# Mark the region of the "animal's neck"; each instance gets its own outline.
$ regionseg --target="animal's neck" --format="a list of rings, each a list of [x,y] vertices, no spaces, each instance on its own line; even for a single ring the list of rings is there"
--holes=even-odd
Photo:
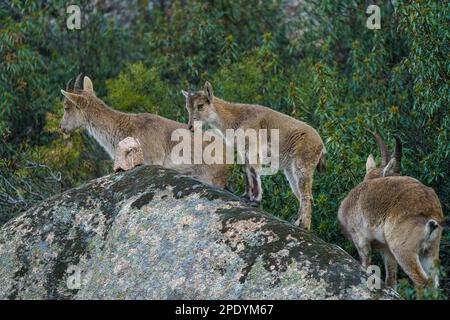
[[[239,115],[239,111],[237,107],[228,102],[218,98],[214,97],[213,103],[217,114],[217,118],[213,126],[224,134],[227,129],[237,129],[240,125]]]
[[[114,159],[115,151],[116,147],[120,141],[126,138],[126,134],[121,127],[121,118],[126,117],[126,115],[116,111],[102,104],[98,104],[94,107],[92,106],[85,112],[86,122],[85,128],[89,134],[103,147],[110,157],[112,159]]]

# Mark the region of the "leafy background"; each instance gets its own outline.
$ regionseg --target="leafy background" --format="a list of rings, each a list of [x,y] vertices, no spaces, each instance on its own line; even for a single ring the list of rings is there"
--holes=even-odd
[[[357,258],[356,250],[340,233],[336,217],[340,201],[363,179],[366,159],[370,153],[379,154],[376,144],[365,133],[366,129],[377,130],[393,145],[392,134],[399,134],[404,142],[403,174],[415,177],[436,190],[447,216],[450,207],[449,114],[449,4],[444,1],[386,1],[219,0],[197,1],[168,0],[96,1],[77,1],[82,10],[82,29],[70,31],[66,27],[66,1],[22,0],[0,1],[0,225],[41,200],[111,171],[111,164],[104,152],[93,140],[80,131],[67,138],[59,130],[59,121],[62,115],[62,98],[59,92],[69,79],[83,71],[93,79],[98,95],[114,108],[129,112],[151,112],[180,121],[187,121],[181,89],[200,89],[205,79],[212,81],[217,95],[227,100],[263,104],[309,123],[320,131],[329,152],[325,174],[316,175],[314,186],[315,203],[313,219],[313,232],[325,240],[339,245]],[[294,218],[298,204],[282,175],[263,179],[265,194],[262,205],[265,210],[287,220]],[[441,245],[442,290],[427,290],[426,298],[448,299],[450,290],[450,237],[447,229]],[[365,28],[368,4],[379,4],[382,14],[382,30],[370,30]],[[415,299],[415,293],[407,277],[402,273],[399,291],[406,299]],[[231,184],[238,194],[244,190],[244,180],[239,168],[235,168]]]

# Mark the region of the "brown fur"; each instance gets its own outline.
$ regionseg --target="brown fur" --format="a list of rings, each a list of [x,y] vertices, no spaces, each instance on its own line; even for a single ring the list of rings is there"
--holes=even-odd
[[[228,177],[228,167],[224,165],[176,165],[171,160],[171,150],[178,142],[171,141],[172,132],[180,128],[187,129],[186,125],[152,114],[145,113],[141,114],[130,114],[117,111],[112,109],[96,96],[90,78],[84,77],[84,89],[81,89],[79,84],[75,86],[74,92],[61,91],[65,95],[64,106],[64,115],[61,122],[61,129],[67,133],[78,128],[83,128],[99,142],[113,160],[118,143],[128,137],[133,137],[140,141],[144,155],[145,165],[157,165],[176,170],[184,174],[192,176],[203,182],[224,188]]]
[[[399,175],[400,166],[396,166],[395,158],[383,160],[386,166],[376,167],[372,155],[367,162],[367,173],[364,181],[351,191],[341,204],[338,214],[338,218],[344,234],[353,242],[357,249],[363,265],[366,269],[371,263],[371,253],[373,248],[380,250],[384,260],[386,272],[386,283],[390,286],[395,286],[397,275],[397,262],[418,287],[424,287],[431,278],[438,285],[436,266],[439,253],[439,246],[444,218],[441,205],[437,196],[434,191],[413,178]],[[396,172],[386,169],[390,165]]]
[[[207,81],[204,91],[200,91],[193,94],[184,93],[189,114],[189,123],[191,127],[194,121],[204,121],[225,135],[226,129],[252,129],[256,130],[267,129],[269,134],[271,129],[279,129],[279,143],[280,167],[284,172],[294,193],[301,203],[296,224],[301,225],[306,229],[310,229],[311,223],[313,173],[318,164],[323,162],[326,151],[322,139],[314,128],[303,122],[263,106],[228,102],[213,96],[211,85]],[[260,173],[261,165],[254,166],[246,165],[246,171],[249,184],[247,196],[256,201],[260,201],[262,196]]]

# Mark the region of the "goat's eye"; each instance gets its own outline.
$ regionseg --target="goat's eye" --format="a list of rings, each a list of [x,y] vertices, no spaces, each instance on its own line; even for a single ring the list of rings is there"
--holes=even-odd
[[[197,106],[198,110],[201,110],[199,111],[203,110],[204,104],[200,104],[198,105]]]

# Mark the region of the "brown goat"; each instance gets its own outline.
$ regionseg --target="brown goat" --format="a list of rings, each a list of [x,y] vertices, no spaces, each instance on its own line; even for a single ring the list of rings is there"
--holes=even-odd
[[[364,181],[351,191],[341,204],[338,214],[338,218],[344,234],[353,242],[359,254],[362,264],[366,269],[371,263],[372,248],[380,250],[384,261],[386,273],[386,284],[395,287],[397,280],[397,262],[418,288],[422,288],[427,285],[430,279],[438,286],[438,276],[437,265],[439,254],[439,248],[444,222],[443,211],[439,200],[433,189],[425,186],[416,179],[405,176],[400,176],[400,164],[402,149],[400,138],[395,137],[397,145],[394,153],[394,157],[390,157],[386,145],[378,134],[374,133],[374,136],[380,147],[382,156],[382,163],[380,167],[376,166],[373,156],[369,156],[366,166],[366,175]]]
[[[227,130],[255,130],[259,132],[263,130],[278,130],[279,136],[279,166],[283,171],[289,183],[294,194],[298,199],[300,203],[296,224],[310,230],[311,225],[313,175],[316,167],[322,168],[326,150],[322,140],[317,131],[306,123],[266,107],[258,105],[243,104],[227,102],[214,96],[211,84],[206,81],[204,90],[194,93],[182,92],[186,98],[186,106],[189,113],[189,124],[191,129],[195,121],[203,121],[221,133],[224,138]],[[260,202],[262,197],[262,192],[260,175],[261,171],[261,158],[255,166],[246,159],[246,166],[247,186],[246,195],[251,201]],[[255,147],[259,149],[268,149],[268,144]]]
[[[130,114],[113,110],[97,97],[94,91],[92,82],[88,77],[84,77],[83,88],[81,88],[81,75],[79,75],[72,91],[69,82],[65,90],[60,90],[64,96],[64,113],[61,123],[61,131],[70,132],[79,128],[85,129],[106,151],[114,161],[118,143],[128,137],[133,137],[141,143],[145,165],[159,165],[196,178],[203,182],[211,184],[221,188],[225,187],[228,175],[228,166],[219,164],[210,165],[200,164],[177,164],[172,161],[171,152],[177,142],[171,140],[173,131],[180,129],[188,129],[187,125],[180,123],[155,115],[147,113],[139,114]]]

